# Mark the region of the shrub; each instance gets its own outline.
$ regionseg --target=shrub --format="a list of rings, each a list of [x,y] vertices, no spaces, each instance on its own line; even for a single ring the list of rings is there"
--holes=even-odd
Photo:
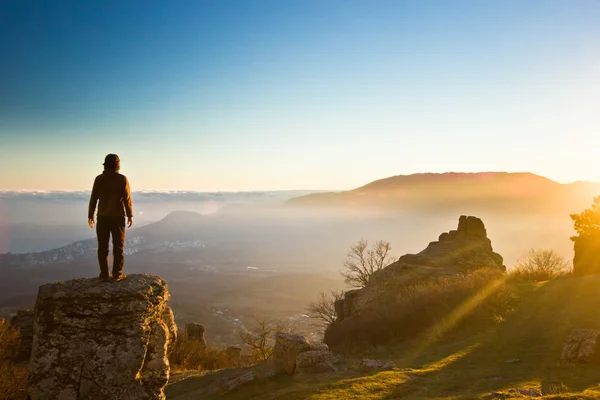
[[[176,341],[169,355],[169,363],[173,369],[182,370],[215,370],[237,366],[231,364],[231,360],[225,356],[225,351],[221,349],[212,347],[206,347],[205,344],[195,340],[190,340],[184,332],[180,331]]]
[[[537,249],[531,249],[524,257],[519,260],[516,267],[510,272],[509,277],[511,280],[524,281],[543,281],[555,279],[568,275],[572,271],[571,264],[553,250]]]
[[[18,331],[4,319],[0,319],[0,399],[11,399],[23,397],[26,389],[27,372],[25,366],[20,364],[15,363],[14,359],[18,353],[19,337]]]
[[[196,370],[203,369],[203,362],[205,361],[206,345],[198,341],[188,339],[184,331],[179,331],[176,341],[169,355],[169,363],[174,367],[185,370]]]
[[[384,291],[378,293],[372,301],[371,312],[353,316],[341,322],[333,322],[326,332],[325,341],[332,346],[362,342],[381,344],[391,340],[412,338],[419,335],[433,334],[439,336],[457,328],[478,326],[497,323],[515,307],[516,295],[506,284],[506,276],[497,270],[487,269],[480,269],[459,276],[441,277],[406,286],[391,285]]]

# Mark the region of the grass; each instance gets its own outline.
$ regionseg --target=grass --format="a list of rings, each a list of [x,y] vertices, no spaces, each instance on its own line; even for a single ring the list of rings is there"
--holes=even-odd
[[[511,388],[539,388],[546,382],[568,388],[569,393],[543,396],[549,399],[600,399],[600,366],[588,364],[565,365],[559,363],[563,341],[572,329],[583,328],[600,329],[600,276],[577,277],[538,283],[513,284],[521,301],[517,309],[494,328],[476,331],[468,327],[433,341],[416,338],[411,341],[386,346],[359,349],[345,356],[345,371],[322,375],[275,378],[247,385],[235,393],[219,397],[224,400],[259,399],[269,400],[282,399],[298,400],[355,399],[479,399],[494,391],[506,391]],[[359,373],[355,367],[362,357],[394,360],[397,366],[394,370],[370,374]],[[203,399],[197,393],[192,397],[186,396],[203,377],[184,380],[168,387],[167,393],[169,400]],[[523,397],[516,393],[512,398]]]

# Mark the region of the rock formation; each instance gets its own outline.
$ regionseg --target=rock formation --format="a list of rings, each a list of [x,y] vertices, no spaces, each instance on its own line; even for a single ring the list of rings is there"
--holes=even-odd
[[[166,282],[159,277],[148,275],[129,275],[125,280],[117,282],[103,282],[96,279],[79,279],[40,286],[34,312],[34,333],[28,392],[31,400],[70,399],[117,399],[124,400],[165,399],[163,391],[169,379],[168,347],[175,340],[176,328],[172,313],[167,305],[169,294]]]
[[[276,336],[276,341],[273,353],[274,354],[275,372],[278,374],[293,375],[297,373],[302,373],[325,372],[334,370],[333,363],[333,357],[327,345],[323,343],[318,343],[312,344],[303,336],[296,335],[279,332]]]
[[[372,275],[368,284],[365,288],[349,291],[345,293],[344,299],[339,300],[334,304],[338,320],[343,320],[351,316],[366,305],[374,292],[378,292],[381,287],[392,284],[397,285],[405,285],[440,276],[455,276],[459,273],[478,268],[486,267],[506,271],[502,256],[494,252],[483,222],[478,218],[471,216],[461,216],[459,219],[458,228],[440,235],[438,241],[431,242],[424,250],[417,254],[406,254],[393,263]]]
[[[330,325],[325,333],[325,342],[331,345],[337,345],[350,340],[363,340],[366,327],[376,323],[380,311],[390,311],[380,304],[383,298],[391,298],[409,286],[419,282],[445,277],[456,277],[465,272],[481,268],[488,268],[504,272],[506,268],[500,255],[494,252],[483,222],[478,218],[471,216],[460,216],[457,229],[440,235],[438,240],[430,243],[425,249],[417,254],[406,254],[393,263],[382,269],[373,273],[365,287],[346,292],[343,299],[336,301],[334,305],[337,317],[336,321]]]
[[[201,346],[201,350],[206,350],[207,344],[205,337],[205,326],[193,322],[186,324],[186,333],[188,340],[195,341]]]
[[[19,361],[26,361],[30,359],[33,341],[33,325],[34,309],[21,309],[11,318],[11,324],[18,329],[20,336],[20,340],[19,349],[17,357]]]

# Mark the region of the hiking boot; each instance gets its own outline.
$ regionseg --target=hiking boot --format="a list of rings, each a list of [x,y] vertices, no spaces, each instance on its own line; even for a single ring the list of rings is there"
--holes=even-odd
[[[115,281],[120,281],[126,278],[126,275],[125,274],[121,274],[117,276],[115,276],[113,277]]]
[[[109,280],[110,278],[108,274],[103,274],[101,273],[98,278],[100,280],[105,282]]]

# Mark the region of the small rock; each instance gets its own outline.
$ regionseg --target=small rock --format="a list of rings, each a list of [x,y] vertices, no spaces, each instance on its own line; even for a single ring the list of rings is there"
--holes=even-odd
[[[521,361],[521,359],[516,358],[514,359],[510,359],[505,361],[505,363],[511,364],[516,363],[520,363]]]
[[[395,363],[392,361],[384,361],[368,359],[363,359],[360,365],[359,364],[359,369],[364,371],[377,370],[388,370],[392,369],[396,367]]]

